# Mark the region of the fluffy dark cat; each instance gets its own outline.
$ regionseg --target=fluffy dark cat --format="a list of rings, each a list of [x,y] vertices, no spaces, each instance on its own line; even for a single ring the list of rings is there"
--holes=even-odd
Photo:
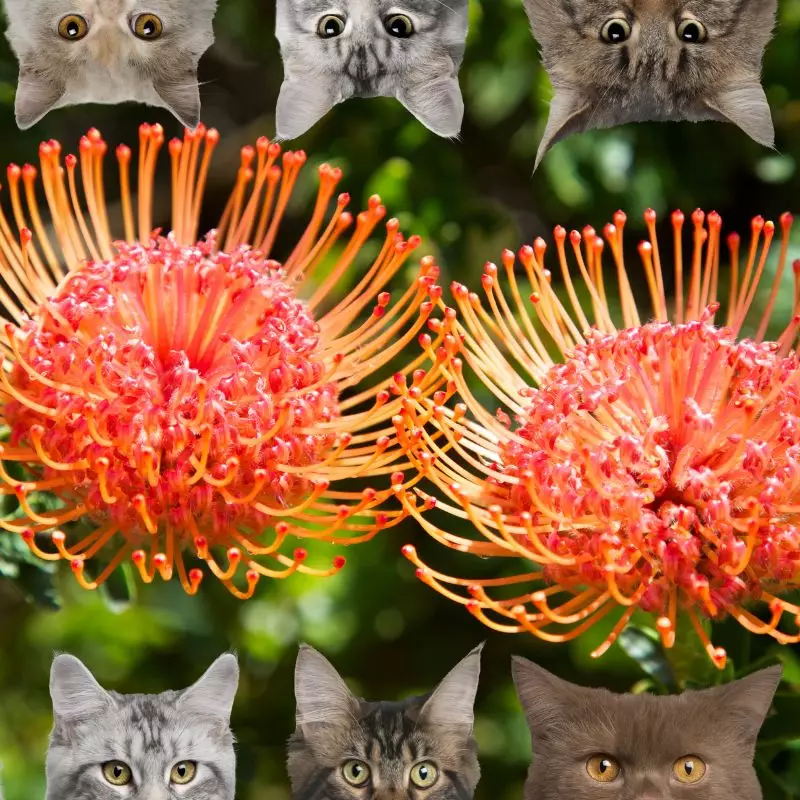
[[[425,798],[429,800],[472,800],[480,774],[473,734],[473,707],[479,679],[481,646],[473,650],[446,676],[432,693],[400,702],[369,702],[354,695],[330,663],[313,648],[303,645],[298,656],[295,675],[295,691],[297,703],[297,727],[289,742],[288,767],[294,800],[350,800],[355,797],[375,800],[400,800],[404,798]]]
[[[671,696],[616,694],[604,689],[587,688],[567,683],[527,660],[515,657],[513,665],[514,682],[531,730],[533,758],[525,789],[525,800],[746,800],[761,800],[762,794],[753,765],[756,740],[781,677],[782,667],[769,668],[723,686]]]
[[[574,133],[643,121],[725,121],[735,124],[761,145],[773,147],[774,131],[769,105],[761,85],[761,65],[774,25],[778,0],[571,0],[524,0],[534,36],[540,45],[543,64],[555,89],[548,122],[537,156],[537,167],[550,146]]]

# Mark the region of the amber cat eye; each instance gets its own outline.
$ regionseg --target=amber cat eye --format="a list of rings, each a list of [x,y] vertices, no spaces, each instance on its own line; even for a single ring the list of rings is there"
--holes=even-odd
[[[77,41],[84,38],[87,34],[89,30],[89,26],[87,20],[83,17],[77,14],[70,14],[62,17],[58,24],[58,34],[64,39],[70,41]]]
[[[159,38],[163,31],[163,24],[161,19],[153,13],[143,13],[135,17],[132,24],[132,29],[135,36],[140,39],[145,40],[153,40]]]
[[[673,773],[679,782],[686,784],[691,784],[696,783],[704,777],[707,769],[705,762],[697,756],[693,755],[687,755],[675,761],[673,765]]]
[[[621,772],[621,768],[618,762],[612,757],[605,755],[599,755],[591,757],[586,765],[587,772],[592,779],[599,782],[610,782],[615,780]]]

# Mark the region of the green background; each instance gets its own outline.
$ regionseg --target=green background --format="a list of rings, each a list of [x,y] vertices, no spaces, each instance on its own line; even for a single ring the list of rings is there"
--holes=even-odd
[[[0,612],[0,757],[7,800],[31,800],[43,796],[46,739],[52,721],[46,680],[53,651],[70,651],[86,661],[104,685],[122,691],[154,692],[189,685],[222,650],[237,649],[243,676],[232,723],[239,741],[239,799],[280,800],[288,796],[283,743],[293,727],[292,668],[299,639],[321,648],[365,697],[389,699],[430,688],[479,641],[487,639],[476,726],[484,772],[477,796],[496,800],[520,797],[530,754],[527,732],[510,684],[510,654],[520,653],[573,680],[626,691],[646,676],[642,665],[616,646],[598,663],[587,658],[601,632],[568,646],[545,646],[530,638],[493,635],[464,611],[417,582],[398,549],[411,540],[437,568],[464,576],[496,569],[441,550],[410,523],[350,552],[347,569],[326,582],[297,576],[283,582],[262,581],[255,599],[241,604],[208,578],[197,598],[186,598],[176,583],[142,588],[132,602],[110,602],[103,594],[79,591],[69,574],[49,574],[34,564],[18,563],[8,534],[0,538]],[[550,231],[555,224],[578,228],[590,223],[599,229],[619,207],[628,211],[636,243],[642,211],[650,205],[663,215],[674,208],[718,210],[729,228],[747,231],[752,215],[773,218],[800,205],[800,0],[781,0],[779,33],[767,52],[764,76],[777,127],[777,152],[765,151],[733,127],[719,124],[641,125],[575,137],[553,149],[534,178],[531,173],[550,94],[520,0],[473,0],[470,39],[462,75],[467,111],[461,142],[437,139],[390,99],[357,100],[338,107],[295,146],[305,147],[314,163],[329,159],[346,170],[343,185],[358,206],[377,191],[407,231],[423,235],[425,251],[435,253],[447,275],[477,287],[484,262]],[[282,76],[271,1],[221,0],[216,26],[218,42],[202,61],[204,120],[222,131],[223,141],[210,187],[206,221],[213,225],[234,175],[238,147],[274,130],[272,114]],[[86,107],[54,112],[32,130],[21,134],[12,122],[16,64],[5,45],[0,53],[0,134],[5,162],[35,160],[38,141],[55,137],[70,150],[87,127],[98,126],[110,143],[135,143],[136,126],[144,120],[161,122],[169,135],[180,133],[175,122],[159,111],[138,106]],[[728,647],[738,669],[780,654],[788,666],[776,717],[767,722],[758,761],[768,799],[800,797],[800,661],[765,639],[752,639],[728,622],[715,630],[715,641]],[[285,246],[306,215],[313,181],[306,174],[285,235]],[[662,654],[639,636],[647,651],[646,667],[657,672]],[[693,664],[689,678],[702,682],[709,679],[702,660]]]

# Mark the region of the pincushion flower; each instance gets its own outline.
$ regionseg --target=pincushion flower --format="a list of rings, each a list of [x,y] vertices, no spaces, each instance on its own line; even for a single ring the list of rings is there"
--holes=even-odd
[[[285,555],[285,544],[318,540],[354,544],[396,525],[407,513],[391,498],[404,487],[404,458],[390,420],[398,412],[403,374],[381,378],[380,372],[424,326],[440,294],[433,260],[423,259],[415,279],[393,304],[386,288],[420,242],[418,237],[405,238],[391,219],[377,256],[336,303],[329,299],[386,214],[378,196],[353,221],[346,194],[334,195],[341,171],[325,165],[319,168],[319,192],[307,227],[289,256],[279,262],[270,256],[305,154],[286,152],[264,138],[241,151],[241,166],[219,226],[198,240],[204,190],[218,133],[201,127],[168,144],[171,167],[171,230],[152,231],[156,163],[165,138],[160,126],[143,125],[137,160],[126,145],[116,150],[121,198],[121,228],[112,227],[103,184],[106,143],[95,129],[82,138],[78,155],[63,158],[57,141],[41,144],[40,166],[8,167],[11,216],[0,215],[0,300],[6,319],[0,387],[0,412],[7,434],[0,448],[0,491],[19,506],[0,525],[23,538],[41,559],[67,559],[79,582],[88,589],[100,585],[124,560],[132,559],[145,582],[177,575],[187,593],[195,593],[204,573],[188,561],[204,562],[235,596],[250,597],[261,576],[282,577],[296,571],[327,576],[344,566],[340,555],[329,570],[307,567],[302,546]],[[39,185],[46,201],[51,230],[37,198]],[[357,490],[350,478],[377,483]],[[436,388],[417,379],[423,394]]]
[[[546,244],[541,238],[518,254],[530,287],[530,303],[525,302],[514,253],[504,252],[501,269],[487,264],[482,281],[485,300],[458,283],[452,285],[459,318],[440,346],[421,337],[429,359],[455,387],[461,401],[450,408],[430,398],[408,397],[401,415],[419,470],[436,489],[431,496],[417,488],[406,492],[406,507],[438,542],[462,553],[516,559],[523,571],[482,580],[457,579],[426,566],[411,545],[403,549],[424,582],[465,607],[488,626],[503,632],[526,632],[557,643],[574,638],[617,609],[620,615],[596,657],[612,644],[638,608],[654,615],[665,646],[673,647],[679,614],[685,613],[717,667],[725,665],[726,653],[711,643],[704,622],[732,616],[753,633],[769,634],[781,643],[797,642],[796,621],[800,608],[779,595],[800,587],[800,380],[798,353],[800,262],[795,263],[794,293],[783,329],[774,340],[767,340],[788,260],[790,214],[780,218],[782,239],[774,281],[759,315],[755,309],[775,232],[774,224],[757,217],[752,224],[752,242],[744,255],[737,235],[727,237],[731,265],[721,270],[722,224],[719,214],[692,214],[692,251],[683,250],[684,215],[673,213],[674,259],[672,269],[662,267],[654,211],[644,214],[650,237],[638,247],[643,269],[641,295],[648,293],[653,308],[650,320],[640,318],[634,279],[626,270],[623,253],[623,212],[603,232],[554,230],[562,292],[544,262]],[[414,509],[419,494],[455,519],[448,531]],[[504,406],[494,414],[472,390],[476,383],[488,388]],[[610,251],[613,269],[603,272],[603,251]],[[675,301],[668,303],[667,283],[673,279]],[[571,248],[581,281],[569,268]],[[716,298],[728,286],[724,310]],[[618,297],[611,296],[610,282],[618,284]]]

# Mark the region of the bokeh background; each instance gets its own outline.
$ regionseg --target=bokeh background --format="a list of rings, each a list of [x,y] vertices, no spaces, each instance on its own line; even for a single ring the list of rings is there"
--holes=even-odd
[[[233,722],[239,741],[239,799],[282,800],[288,796],[283,743],[293,727],[292,673],[298,640],[320,647],[365,697],[390,699],[430,689],[476,642],[487,639],[476,726],[484,770],[478,798],[520,798],[531,749],[509,678],[510,654],[522,653],[569,679],[624,691],[665,674],[662,654],[645,636],[633,637],[596,662],[587,655],[604,634],[599,630],[569,646],[545,646],[527,637],[507,637],[487,631],[468,614],[416,581],[411,565],[398,554],[403,543],[413,542],[436,567],[465,576],[479,569],[469,558],[441,551],[410,523],[350,552],[347,569],[325,582],[297,576],[282,582],[262,581],[255,599],[241,604],[208,578],[198,598],[186,598],[176,584],[144,587],[132,595],[79,591],[70,576],[21,559],[8,534],[0,534],[0,761],[7,800],[33,800],[44,795],[44,758],[51,717],[47,681],[52,651],[70,651],[86,661],[104,685],[122,691],[154,692],[191,684],[220,652],[234,647],[242,660],[242,680]],[[550,231],[555,224],[578,229],[589,223],[600,229],[618,207],[626,210],[636,231],[645,207],[719,210],[728,227],[746,231],[754,214],[774,219],[784,210],[800,210],[800,0],[781,0],[779,33],[766,54],[765,81],[777,128],[777,151],[763,150],[735,128],[721,124],[641,125],[575,137],[554,148],[535,177],[530,176],[551,93],[520,0],[472,0],[471,32],[462,77],[467,113],[460,143],[437,139],[389,99],[357,100],[339,107],[299,142],[314,163],[329,160],[345,169],[344,187],[358,204],[377,191],[408,232],[420,233],[447,275],[477,286],[484,262]],[[220,130],[223,138],[210,185],[206,216],[210,225],[221,209],[233,179],[240,146],[275,131],[272,113],[282,78],[271,0],[221,0],[216,23],[217,43],[202,62],[204,121]],[[781,656],[787,668],[777,714],[766,725],[757,761],[768,800],[800,797],[800,657],[767,641],[746,636],[733,624],[717,627],[714,640],[728,647],[737,670],[748,670]],[[4,162],[35,161],[38,142],[53,137],[70,150],[87,127],[98,126],[110,143],[135,142],[136,128],[143,120],[162,122],[168,135],[179,134],[176,122],[158,111],[137,106],[85,107],[54,112],[32,130],[21,134],[12,121],[17,66],[4,41],[0,49],[0,138]],[[307,168],[285,235],[288,242],[307,214],[314,169]],[[698,661],[691,676],[700,684],[713,678]]]

